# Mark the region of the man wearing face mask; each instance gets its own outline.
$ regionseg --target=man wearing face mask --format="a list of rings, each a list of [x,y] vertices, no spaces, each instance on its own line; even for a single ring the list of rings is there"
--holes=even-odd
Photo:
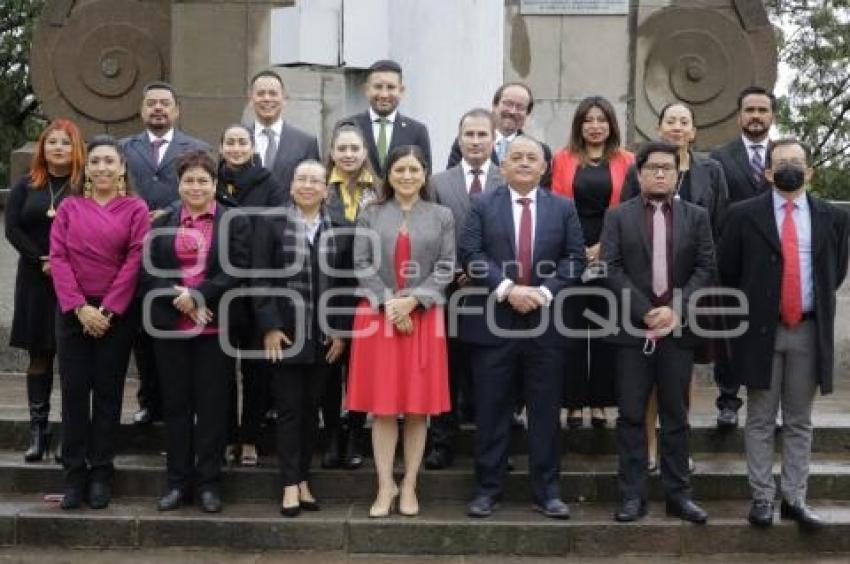
[[[773,522],[776,487],[772,473],[776,415],[781,405],[783,417],[782,437],[781,518],[796,520],[802,528],[820,528],[822,520],[805,504],[812,435],[811,409],[818,386],[825,395],[833,390],[835,293],[847,274],[850,219],[845,212],[807,193],[806,188],[812,177],[808,150],[798,141],[791,139],[773,142],[766,177],[774,186],[769,192],[729,207],[718,247],[719,274],[722,284],[741,290],[748,299],[747,328],[743,335],[731,341],[731,365],[740,384],[747,386],[747,411],[745,433],[748,475],[753,498],[749,519],[754,526],[770,526]]]
[[[618,334],[611,339],[617,346],[618,416],[616,434],[619,459],[618,478],[623,503],[613,517],[620,522],[636,521],[646,515],[648,462],[645,415],[651,391],[656,388],[661,422],[660,442],[661,450],[660,464],[661,479],[665,492],[667,514],[695,523],[706,523],[708,514],[692,500],[688,474],[688,434],[687,405],[696,341],[687,323],[694,293],[711,285],[715,277],[714,250],[708,213],[705,208],[674,197],[679,165],[679,148],[663,141],[646,144],[637,156],[636,163],[641,195],[607,211],[601,236],[601,261],[607,268],[604,284],[614,295],[624,321]]]
[[[744,89],[738,96],[738,122],[741,132],[740,136],[713,151],[710,156],[722,164],[728,187],[728,204],[738,202],[769,191],[770,186],[764,174],[770,140],[769,134],[777,107],[775,95],[759,86],[751,86]],[[728,343],[720,342],[714,369],[715,380],[720,391],[716,404],[718,410],[717,423],[719,429],[734,429],[738,424],[737,413],[743,403],[739,397],[739,386],[734,383],[735,379],[728,362]]]

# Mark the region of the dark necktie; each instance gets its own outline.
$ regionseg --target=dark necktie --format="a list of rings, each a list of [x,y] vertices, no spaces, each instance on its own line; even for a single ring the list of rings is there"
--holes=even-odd
[[[762,149],[762,145],[754,145],[751,147],[752,151],[752,156],[750,162],[754,179],[756,184],[759,185],[763,182],[764,166],[764,161],[761,153]]]
[[[782,225],[781,240],[781,247],[783,268],[782,272],[780,312],[783,323],[790,328],[797,326],[802,318],[801,274],[800,270],[798,237],[796,225],[793,215],[794,207],[794,202],[786,201],[784,205],[785,215]]]
[[[266,169],[271,170],[272,166],[273,166],[277,151],[277,145],[274,130],[270,128],[265,128],[261,131],[267,138],[268,141],[263,160],[263,164]]]
[[[475,169],[470,171],[473,176],[473,179],[469,191],[470,195],[479,194],[483,191],[482,186],[480,179],[482,172],[480,169]]]
[[[160,138],[156,138],[151,142],[152,150],[152,156],[154,164],[158,166],[161,158],[160,149],[168,142],[164,139]]]
[[[518,198],[517,201],[522,207],[519,230],[519,238],[517,250],[517,259],[519,266],[519,274],[517,282],[522,285],[531,285],[532,259],[532,244],[533,222],[530,206],[532,198]]]

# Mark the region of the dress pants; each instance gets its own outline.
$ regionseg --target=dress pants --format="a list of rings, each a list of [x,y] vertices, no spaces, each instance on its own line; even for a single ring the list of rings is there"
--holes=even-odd
[[[616,437],[619,459],[619,488],[624,499],[647,499],[647,444],[645,426],[646,407],[653,388],[657,388],[660,423],[660,464],[661,480],[668,498],[677,500],[690,497],[688,473],[688,431],[687,402],[693,364],[693,350],[682,347],[671,338],[665,338],[656,342],[654,354],[645,355],[640,347],[619,347],[617,358],[619,415],[617,420]]]
[[[270,368],[276,406],[278,411],[277,434],[277,450],[281,480],[284,487],[295,485],[308,479],[309,469],[318,431],[317,410],[325,382],[332,367],[322,360],[312,364],[275,364]],[[324,355],[324,347],[320,354]]]
[[[153,338],[143,330],[139,330],[135,337],[133,345],[133,352],[139,379],[139,387],[137,393],[137,398],[140,409],[147,409],[154,419],[159,419],[162,412],[162,396],[160,388],[160,377],[158,373]]]
[[[342,387],[344,367],[344,363],[339,363],[329,367],[323,393],[320,400],[320,404],[319,408],[322,414],[323,427],[326,439],[329,440],[340,433],[342,401]]]
[[[471,412],[471,384],[469,346],[457,337],[448,337],[449,375],[451,410],[447,412],[431,418],[430,428],[431,448],[453,453],[455,438],[458,432],[463,412]]]
[[[137,316],[131,308],[126,316],[114,316],[110,328],[101,339],[83,334],[82,327],[73,312],[63,314],[57,310],[57,344],[62,393],[62,455],[67,486],[83,491],[88,477],[92,481],[109,482],[112,476],[116,433],[119,427],[124,385],[132,343],[138,332]]]
[[[155,347],[164,401],[163,410],[167,443],[167,477],[169,489],[179,489],[185,493],[191,492],[192,483],[199,491],[210,490],[218,492],[227,431],[228,394],[232,363],[222,350],[216,333],[181,339],[155,339]]]
[[[242,359],[227,359],[232,367],[230,371],[228,421],[228,433],[227,442],[231,444],[240,443],[256,445],[260,434],[260,428],[264,420],[266,411],[272,406],[271,388],[265,362],[261,360],[240,358]],[[258,339],[254,337],[252,328],[241,326],[233,330],[230,336],[232,346],[241,350],[262,349]],[[242,377],[242,402],[241,425],[239,416],[237,376],[240,372]]]
[[[780,404],[782,411],[782,457],[781,488],[782,496],[792,504],[805,503],[810,460],[812,435],[811,413],[817,388],[817,328],[815,320],[806,320],[792,330],[781,324],[777,328],[774,349],[770,389],[747,388],[747,414],[745,428],[745,440],[749,481],[754,499],[773,501],[776,493],[776,485],[772,472],[774,453],[775,421]]]
[[[560,496],[559,472],[560,452],[560,422],[559,417],[563,383],[563,347],[528,339],[515,339],[496,346],[469,345],[472,370],[476,410],[475,461],[478,494],[496,498],[500,497],[506,472],[512,423],[512,414],[515,403],[516,378],[520,378],[527,411],[530,479],[534,500],[541,503]]]
[[[616,347],[602,338],[570,339],[568,346],[564,394],[564,407],[577,410],[586,407],[608,407],[616,405]],[[588,331],[599,329],[598,325],[585,318],[583,314],[586,309],[604,318],[608,318],[608,304],[604,297],[588,296],[581,295],[572,297],[566,300],[566,306],[571,321],[569,327]],[[595,287],[596,282],[587,284]]]

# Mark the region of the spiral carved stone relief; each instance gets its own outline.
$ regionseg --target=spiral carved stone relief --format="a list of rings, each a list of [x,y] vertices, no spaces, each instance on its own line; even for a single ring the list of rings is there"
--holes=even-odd
[[[170,53],[170,19],[160,3],[129,0],[102,0],[70,2],[66,0],[50,0],[38,23],[33,44],[32,70],[35,93],[48,117],[69,117],[81,124],[86,135],[106,131],[121,136],[139,128],[137,115],[141,99],[141,90],[146,83],[167,78]]]
[[[726,141],[737,133],[735,121],[737,96],[742,89],[753,84],[772,88],[776,77],[776,52],[772,30],[769,25],[751,25],[748,20],[739,18],[731,2],[728,10],[702,8],[672,7],[659,10],[646,19],[638,29],[636,63],[636,91],[635,122],[638,135],[646,139],[655,137],[659,112],[669,102],[680,100],[688,103],[694,110],[698,132],[697,147],[709,147]]]

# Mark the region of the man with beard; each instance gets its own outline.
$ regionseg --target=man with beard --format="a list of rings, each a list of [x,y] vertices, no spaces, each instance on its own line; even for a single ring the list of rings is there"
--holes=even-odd
[[[287,101],[285,88],[280,75],[270,69],[258,73],[252,78],[249,93],[249,102],[254,114],[254,122],[247,125],[253,133],[256,152],[260,155],[263,167],[270,171],[288,201],[294,170],[304,160],[320,160],[320,156],[317,138],[283,121],[283,113]]]
[[[656,388],[660,415],[661,479],[665,491],[667,515],[696,523],[706,523],[708,514],[692,500],[688,474],[688,433],[687,406],[696,339],[687,325],[693,293],[711,285],[715,277],[714,249],[708,212],[704,208],[674,197],[679,163],[679,148],[663,141],[646,144],[636,158],[641,195],[607,211],[601,236],[601,261],[608,268],[604,283],[618,303],[622,325],[611,341],[618,345],[617,358],[618,415],[616,434],[619,462],[618,475],[622,504],[614,517],[619,522],[636,521],[647,514],[648,461],[645,416],[650,394]]]
[[[533,94],[528,86],[519,82],[508,82],[499,87],[494,94],[492,102],[492,110],[495,120],[496,137],[491,155],[491,159],[496,165],[500,164],[505,154],[507,145],[518,135],[522,135],[526,119],[531,114],[534,104]],[[546,143],[540,143],[542,147],[547,166],[540,183],[542,187],[547,188],[551,187],[551,173],[552,151]],[[455,166],[461,161],[462,155],[459,143],[456,139],[451,149],[447,169]]]
[[[750,86],[740,93],[738,99],[738,123],[741,130],[741,136],[713,151],[710,156],[720,162],[724,170],[727,182],[729,195],[728,204],[747,199],[769,190],[769,184],[764,176],[764,172],[769,144],[769,132],[773,122],[776,109],[776,98],[772,93],[758,86]],[[736,378],[731,372],[728,359],[728,343],[721,342],[717,349],[714,370],[715,380],[721,393],[715,402],[718,410],[717,423],[719,429],[734,429],[738,424],[737,413],[743,403],[739,397],[739,385],[734,383]]]
[[[119,144],[125,158],[131,186],[138,196],[142,197],[148,205],[152,220],[159,216],[169,205],[178,200],[178,179],[176,167],[179,157],[188,152],[198,150],[210,151],[210,146],[174,128],[180,113],[179,102],[172,86],[163,82],[156,82],[144,86],[140,115],[146,130],[136,135],[122,139]],[[140,385],[137,395],[140,409],[134,414],[134,421],[139,425],[161,420],[161,399],[159,389],[159,378],[155,364],[152,338],[142,329],[134,345],[134,355],[139,373]]]
[[[753,497],[749,520],[753,525],[765,527],[773,524],[776,487],[773,470],[776,417],[781,405],[782,414],[781,518],[796,520],[802,528],[819,528],[823,521],[805,504],[812,438],[812,407],[818,385],[823,395],[833,389],[835,294],[847,274],[850,222],[847,213],[810,194],[805,190],[813,175],[808,149],[794,139],[774,142],[765,176],[774,188],[729,208],[718,248],[720,282],[743,291],[747,299],[746,331],[732,342],[731,366],[740,383],[747,386],[748,401],[745,430],[748,475]]]
[[[368,72],[364,91],[370,106],[368,110],[345,119],[358,125],[364,134],[372,168],[382,177],[384,173],[386,158],[393,148],[406,145],[416,145],[421,149],[430,169],[431,164],[430,140],[427,126],[398,112],[398,107],[405,90],[401,67],[397,62],[389,60],[379,60],[371,65]]]

